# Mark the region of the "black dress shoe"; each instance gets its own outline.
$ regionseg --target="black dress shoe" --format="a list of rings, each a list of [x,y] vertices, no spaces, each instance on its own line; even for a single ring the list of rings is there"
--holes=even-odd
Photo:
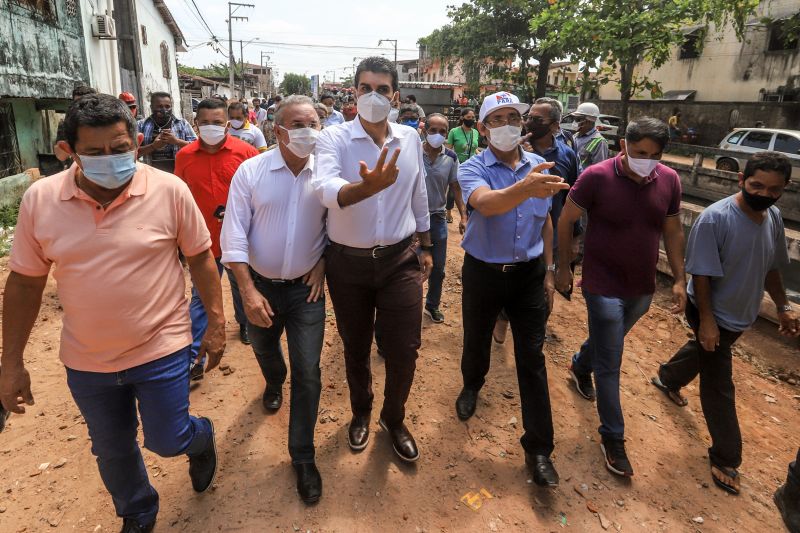
[[[123,525],[120,533],[149,533],[153,531],[155,525],[155,521],[147,525],[142,526],[136,521],[132,519],[126,518],[123,521]]]
[[[265,409],[269,411],[275,411],[279,410],[282,405],[282,392],[281,388],[273,388],[268,385],[262,397],[262,403]]]
[[[295,464],[294,466],[297,476],[297,490],[302,500],[307,504],[313,504],[319,501],[322,493],[322,480],[319,471],[314,463],[305,463],[303,464]]]
[[[456,401],[456,410],[458,418],[463,421],[467,420],[475,414],[478,391],[466,388],[463,388]]]
[[[199,454],[193,456],[189,456],[190,467],[189,472],[193,488],[197,492],[201,493],[205,491],[210,487],[214,480],[217,468],[217,458],[215,442],[215,434],[213,424],[210,419],[204,417],[200,420],[207,420],[211,427],[211,433],[210,438],[205,450]]]
[[[361,451],[366,447],[369,441],[369,432],[370,416],[358,416],[354,415],[348,429],[348,442],[351,449],[355,451]]]
[[[383,429],[389,433],[392,441],[394,451],[403,461],[410,462],[414,462],[418,460],[419,456],[419,452],[417,446],[413,437],[406,426],[402,423],[398,426],[390,429],[382,418],[379,423]]]
[[[532,455],[526,452],[525,457],[527,466],[533,475],[534,482],[539,486],[554,487],[558,486],[559,482],[559,477],[550,458],[543,455]]]
[[[204,368],[202,362],[199,362],[193,366],[190,371],[190,381],[199,381],[204,379]]]
[[[244,324],[240,326],[240,340],[243,344],[248,345],[252,344],[251,343],[247,330],[247,326]]]

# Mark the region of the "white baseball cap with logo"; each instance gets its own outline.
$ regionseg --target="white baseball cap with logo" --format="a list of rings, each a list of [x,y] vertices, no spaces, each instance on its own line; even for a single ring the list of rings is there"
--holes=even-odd
[[[479,112],[479,120],[482,122],[489,114],[498,109],[508,107],[512,107],[518,111],[522,115],[529,111],[531,105],[521,103],[516,95],[503,91],[488,95],[484,99]]]

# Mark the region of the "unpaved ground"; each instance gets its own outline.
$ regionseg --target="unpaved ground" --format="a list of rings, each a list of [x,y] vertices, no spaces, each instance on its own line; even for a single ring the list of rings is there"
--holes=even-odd
[[[461,385],[459,367],[461,345],[459,273],[462,255],[452,226],[444,304],[447,324],[435,326],[426,321],[416,380],[408,407],[409,423],[423,454],[416,466],[399,464],[384,433],[373,422],[374,438],[363,454],[351,454],[346,442],[346,425],[349,420],[348,393],[343,370],[342,349],[330,307],[323,355],[323,392],[317,438],[318,463],[324,479],[324,497],[316,507],[306,507],[298,500],[287,450],[288,404],[275,416],[266,416],[259,403],[264,384],[250,348],[239,343],[232,323],[226,360],[236,371],[228,377],[213,371],[192,394],[192,412],[210,416],[216,424],[220,466],[215,489],[199,496],[190,489],[185,458],[164,459],[144,452],[152,480],[162,497],[157,531],[392,531],[603,531],[598,510],[610,531],[712,531],[775,532],[783,529],[770,499],[799,443],[800,389],[771,378],[758,369],[770,367],[798,371],[798,345],[776,339],[773,325],[763,324],[744,336],[734,366],[740,418],[744,435],[743,494],[734,498],[715,488],[709,477],[706,453],[708,439],[696,385],[687,390],[690,404],[685,410],[668,403],[647,381],[659,362],[669,357],[688,337],[683,321],[667,313],[664,291],[627,339],[622,383],[629,452],[637,475],[628,483],[607,473],[599,452],[596,408],[573,392],[566,379],[566,364],[586,334],[585,307],[580,295],[570,303],[559,299],[550,324],[558,339],[546,345],[557,440],[554,460],[563,481],[557,491],[540,489],[530,483],[518,439],[521,434],[518,394],[510,345],[494,346],[492,371],[479,401],[477,416],[467,423],[457,421],[453,404]],[[0,532],[35,531],[117,531],[120,525],[98,475],[85,428],[65,384],[65,373],[57,358],[61,314],[51,280],[26,356],[37,404],[24,416],[13,416],[0,437]],[[377,356],[373,359],[377,393],[382,390],[383,366]],[[473,510],[460,500],[469,493],[479,509]],[[8,275],[4,259],[0,282]]]

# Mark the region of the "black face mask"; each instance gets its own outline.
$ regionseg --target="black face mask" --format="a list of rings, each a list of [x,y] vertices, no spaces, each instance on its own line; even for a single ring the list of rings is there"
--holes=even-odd
[[[465,119],[462,121],[464,126],[472,128],[475,124],[475,120],[473,119]]]
[[[766,210],[777,202],[778,198],[774,198],[770,196],[765,196],[755,195],[748,192],[745,187],[742,187],[741,191],[746,204],[753,210],[757,212],[761,212]]]
[[[550,131],[551,123],[545,124],[538,124],[533,122],[529,122],[526,126],[527,132],[531,134],[531,139],[536,140],[540,139],[546,136]]]

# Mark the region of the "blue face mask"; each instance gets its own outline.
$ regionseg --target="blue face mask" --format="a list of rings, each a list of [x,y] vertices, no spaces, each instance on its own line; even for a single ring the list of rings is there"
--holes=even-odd
[[[136,170],[136,151],[131,151],[126,153],[98,156],[78,155],[83,173],[90,181],[103,188],[112,190],[121,187],[131,180]]]
[[[419,120],[409,120],[407,119],[400,122],[404,125],[406,125],[415,129],[419,128]]]

